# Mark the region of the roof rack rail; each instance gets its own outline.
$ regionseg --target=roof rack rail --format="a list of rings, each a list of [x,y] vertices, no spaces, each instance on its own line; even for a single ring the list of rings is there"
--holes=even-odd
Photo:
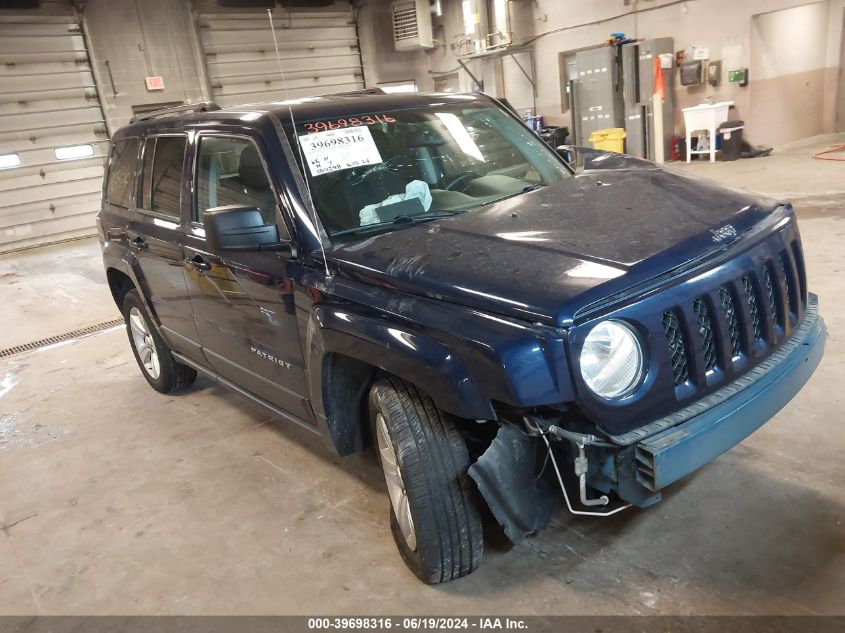
[[[212,101],[206,101],[193,104],[185,105],[162,109],[134,116],[130,120],[130,124],[153,119],[163,116],[175,114],[214,111],[222,109],[218,104]]]
[[[383,95],[387,94],[382,88],[376,87],[368,88],[356,90],[332,93],[328,93],[324,96],[338,97],[339,96],[352,96],[375,95]]]

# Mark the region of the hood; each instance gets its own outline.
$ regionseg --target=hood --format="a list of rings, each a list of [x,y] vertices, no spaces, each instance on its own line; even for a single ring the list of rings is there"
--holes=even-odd
[[[342,274],[352,275],[368,282],[548,325],[567,326],[579,308],[688,263],[716,253],[751,229],[779,205],[774,201],[652,167],[647,169],[591,170],[543,188],[446,219],[418,224],[335,247],[328,255]]]

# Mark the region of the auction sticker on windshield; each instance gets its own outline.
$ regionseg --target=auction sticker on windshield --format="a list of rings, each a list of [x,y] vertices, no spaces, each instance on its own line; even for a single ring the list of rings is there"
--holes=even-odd
[[[376,164],[383,162],[378,149],[372,137],[369,127],[363,126],[357,126],[311,133],[298,138],[312,176],[318,176],[340,170],[362,166]]]

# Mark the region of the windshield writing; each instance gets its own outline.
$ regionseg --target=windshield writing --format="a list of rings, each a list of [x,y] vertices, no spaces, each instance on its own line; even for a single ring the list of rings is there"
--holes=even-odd
[[[557,181],[570,175],[557,156],[531,132],[498,107],[441,104],[416,108],[307,122],[297,126],[297,138],[290,141],[299,143],[315,207],[330,235],[353,235],[370,231],[376,226],[394,230],[413,223],[398,220],[434,218],[465,212]]]

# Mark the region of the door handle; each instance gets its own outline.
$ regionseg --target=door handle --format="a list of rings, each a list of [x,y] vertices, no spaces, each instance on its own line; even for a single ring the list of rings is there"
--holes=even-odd
[[[195,255],[194,257],[187,261],[191,265],[197,270],[201,272],[208,272],[211,268],[211,264],[207,262],[199,255]]]
[[[141,250],[146,249],[148,245],[145,239],[142,236],[138,236],[131,240],[131,244]]]

